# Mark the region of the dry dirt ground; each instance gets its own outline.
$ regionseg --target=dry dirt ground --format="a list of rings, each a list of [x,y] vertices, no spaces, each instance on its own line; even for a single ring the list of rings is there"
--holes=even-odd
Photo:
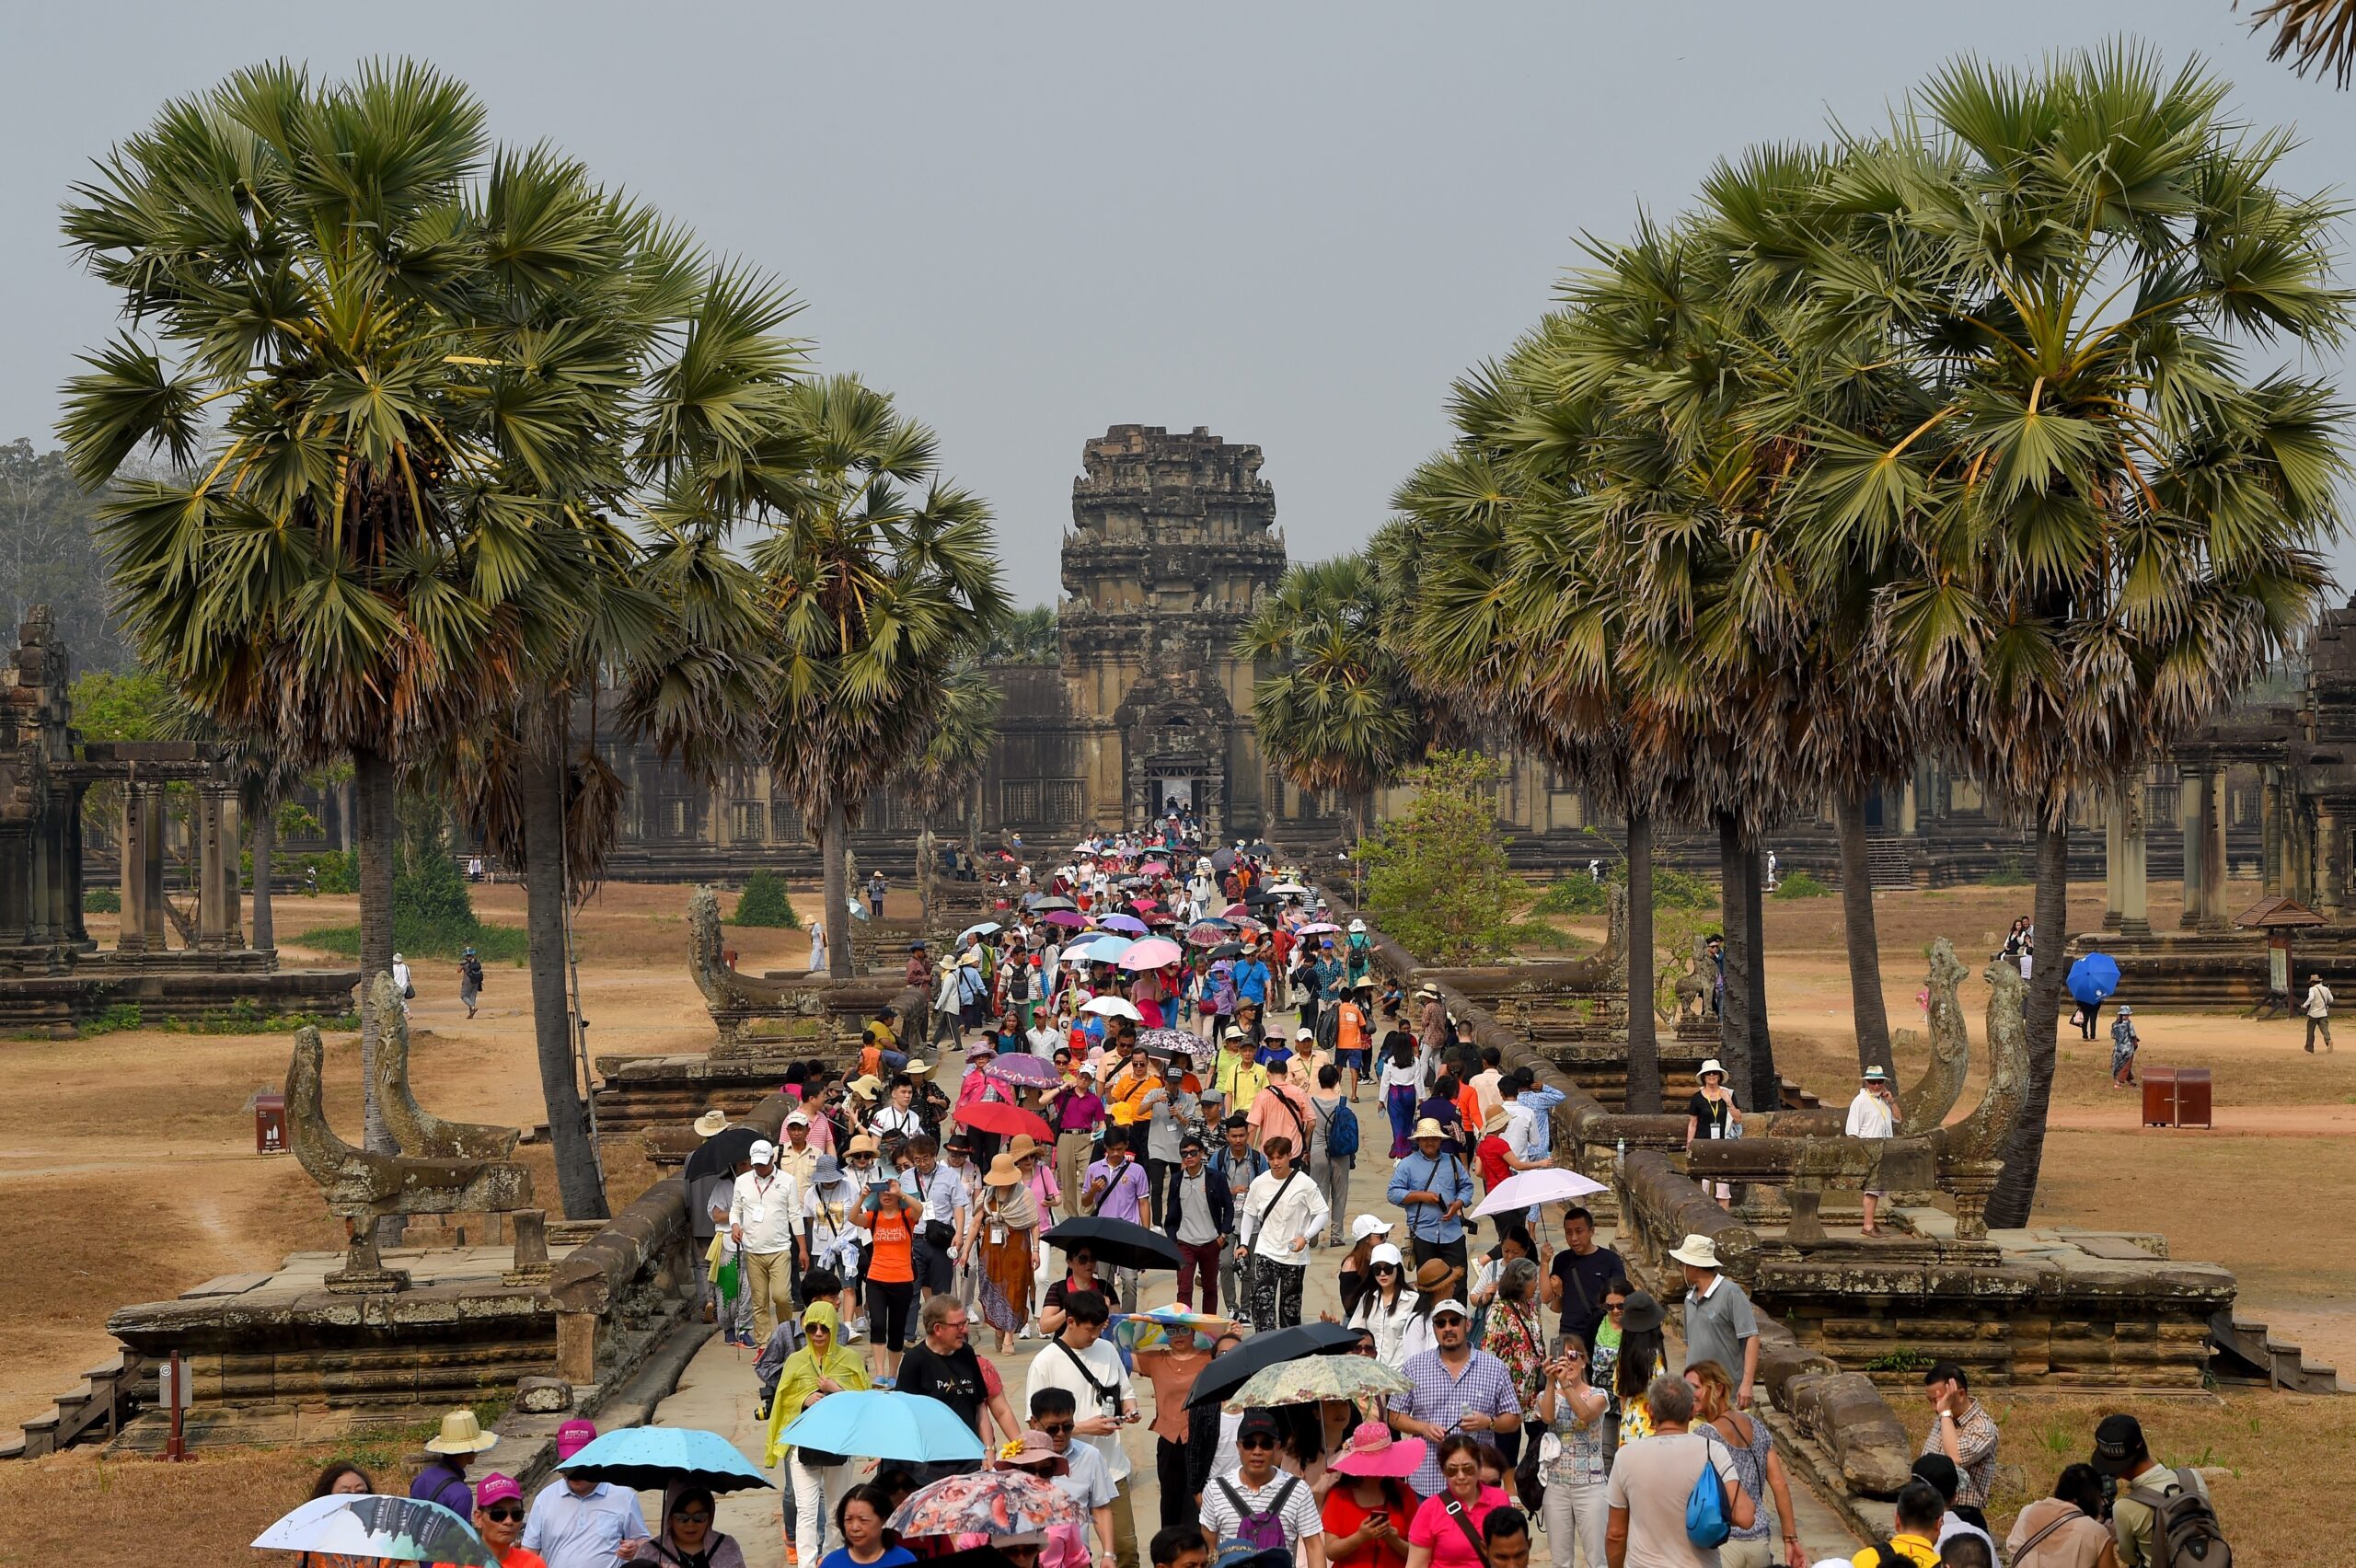
[[[110,1348],[103,1321],[116,1304],[167,1297],[216,1274],[273,1267],[286,1251],[335,1245],[339,1234],[291,1159],[253,1155],[249,1097],[283,1078],[287,1035],[198,1035],[146,1030],[67,1042],[0,1040],[0,1425],[34,1415]],[[2108,1088],[2107,1042],[2064,1044],[2038,1217],[2047,1221],[2165,1232],[2177,1256],[2224,1262],[2242,1279],[2244,1309],[2325,1360],[2356,1371],[2356,1214],[2336,1197],[2356,1189],[2356,1055],[2305,1056],[2294,1024],[2163,1013],[2144,1020],[2144,1062],[2214,1068],[2221,1125],[2214,1133],[2141,1130],[2127,1095]],[[98,1464],[85,1452],[34,1465],[0,1465],[0,1564],[25,1559],[27,1513],[83,1520],[98,1561],[127,1561],[156,1519],[174,1520],[181,1562],[240,1562],[252,1495],[296,1497],[322,1453],[290,1451],[211,1457],[185,1471]],[[579,919],[593,1050],[701,1050],[711,1032],[684,965],[686,887],[612,885]],[[479,1017],[466,1020],[448,963],[417,966],[415,1086],[422,1101],[448,1115],[523,1124],[539,1120],[525,971],[493,967]],[[1770,1005],[1780,1068],[1833,1101],[1845,1100],[1855,1063],[1837,898],[1768,903]],[[2029,894],[2027,887],[1886,894],[1877,898],[1887,1004],[1895,1025],[1918,1025],[1923,948],[1946,934],[1975,974],[1963,997],[1977,1036],[1986,992],[1976,974]],[[2223,1463],[2309,1450],[2336,1433],[2337,1472],[2356,1465],[2356,1403],[2235,1398],[2215,1444]],[[329,1110],[349,1137],[359,1129],[356,1035],[329,1035]],[[283,900],[277,920],[288,962],[302,929],[356,920],[353,899]],[[748,971],[807,963],[801,933],[730,928]],[[521,925],[521,891],[504,884],[477,890],[483,917]],[[622,1202],[648,1179],[642,1163],[618,1157],[609,1174]],[[2073,890],[2072,925],[2084,929],[2100,916],[2098,885]],[[2154,923],[2174,921],[2173,889],[2154,886]],[[2186,1413],[2188,1443],[2217,1416]],[[2024,1456],[2035,1478],[2050,1479],[2053,1462]],[[1565,928],[1600,937],[1594,922],[1564,921]]]

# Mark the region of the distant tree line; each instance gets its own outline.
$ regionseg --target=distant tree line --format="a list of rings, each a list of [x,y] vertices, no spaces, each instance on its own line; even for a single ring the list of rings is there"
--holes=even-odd
[[[64,452],[37,453],[31,440],[21,438],[0,445],[0,602],[6,603],[6,635],[11,640],[33,605],[46,604],[78,670],[119,672],[133,669],[136,661],[110,613],[106,567],[93,533],[101,494],[86,491],[75,478]]]

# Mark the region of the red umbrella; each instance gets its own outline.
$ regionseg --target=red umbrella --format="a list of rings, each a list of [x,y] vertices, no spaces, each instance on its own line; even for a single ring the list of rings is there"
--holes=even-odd
[[[956,1109],[952,1118],[954,1122],[975,1129],[1005,1136],[1026,1134],[1043,1144],[1053,1144],[1054,1134],[1043,1117],[1017,1106],[1001,1102],[978,1101]]]

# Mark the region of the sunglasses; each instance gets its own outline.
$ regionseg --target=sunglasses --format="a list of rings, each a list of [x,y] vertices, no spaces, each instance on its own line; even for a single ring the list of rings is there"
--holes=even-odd
[[[1400,1266],[1387,1262],[1379,1262],[1373,1265],[1373,1272],[1377,1274],[1397,1274]]]
[[[1477,1463],[1449,1464],[1443,1467],[1443,1473],[1451,1476],[1471,1476],[1479,1474],[1480,1467]]]
[[[1606,1300],[1605,1307],[1607,1311],[1612,1313],[1619,1313],[1624,1309],[1624,1300]]]
[[[1238,1439],[1237,1447],[1241,1450],[1267,1448],[1272,1449],[1277,1446],[1275,1438],[1263,1435],[1255,1435],[1251,1436]]]
[[[1050,1436],[1068,1435],[1075,1431],[1075,1423],[1070,1421],[1051,1424],[1044,1423],[1039,1425],[1038,1430]]]
[[[703,1511],[687,1512],[683,1511],[673,1514],[672,1517],[675,1522],[682,1524],[710,1524],[712,1516],[708,1512]]]
[[[515,1522],[525,1517],[526,1510],[524,1505],[516,1503],[496,1505],[483,1509],[485,1516],[491,1520],[503,1523]]]

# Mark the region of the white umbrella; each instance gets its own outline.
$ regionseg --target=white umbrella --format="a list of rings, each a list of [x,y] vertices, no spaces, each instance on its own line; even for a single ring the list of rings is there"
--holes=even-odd
[[[959,933],[959,940],[979,934],[990,934],[998,932],[1001,928],[999,923],[985,921],[970,926]]]
[[[1093,997],[1080,1009],[1082,1012],[1122,1018],[1142,1022],[1144,1017],[1136,1007],[1125,998],[1115,996],[1107,995]]]
[[[1497,1184],[1472,1212],[1476,1217],[1508,1212],[1516,1212],[1544,1204],[1573,1201],[1606,1190],[1604,1184],[1563,1167],[1547,1167],[1516,1173]]]
[[[1306,896],[1311,891],[1307,887],[1297,883],[1286,882],[1269,886],[1265,891],[1273,894],[1281,895]]]

